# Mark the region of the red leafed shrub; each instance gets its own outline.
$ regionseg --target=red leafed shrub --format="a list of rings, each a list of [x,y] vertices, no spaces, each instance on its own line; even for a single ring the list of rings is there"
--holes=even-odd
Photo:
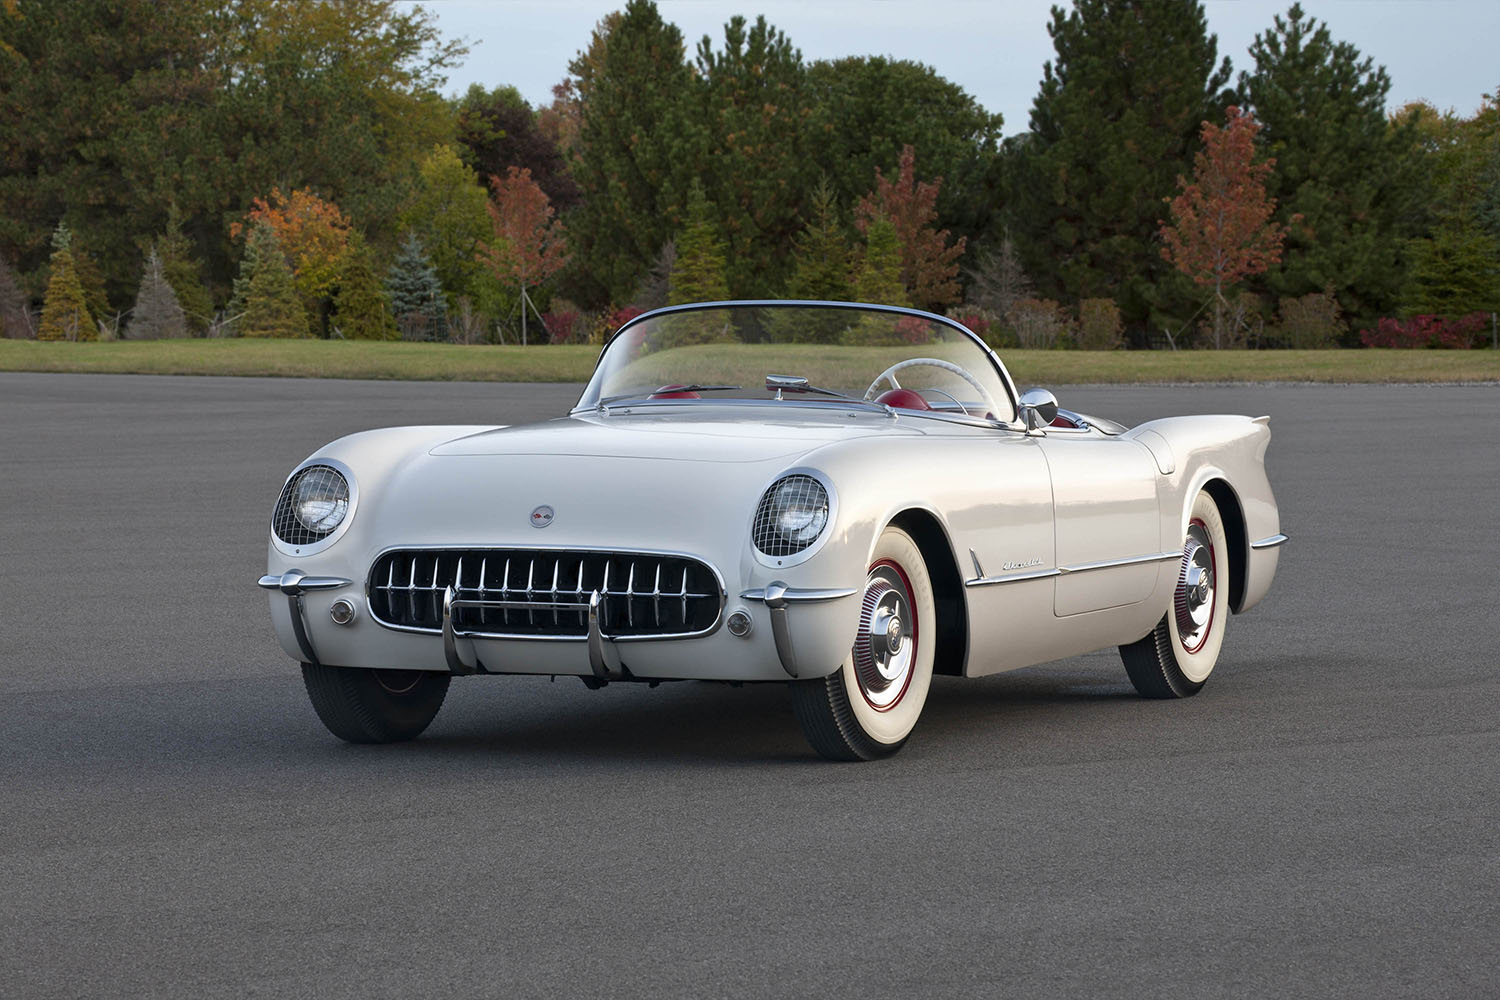
[[[611,332],[617,330],[626,323],[648,311],[640,306],[628,305],[613,310],[608,313],[608,325]]]
[[[982,339],[987,339],[988,333],[992,324],[990,318],[980,311],[974,310],[949,315]]]
[[[933,337],[930,321],[914,316],[902,316],[895,321],[895,330],[902,340],[910,344],[924,344],[932,341]]]
[[[553,343],[563,344],[574,343],[581,330],[581,314],[575,310],[562,309],[546,312],[542,317]]]
[[[1381,318],[1374,329],[1361,330],[1360,340],[1367,347],[1418,349],[1423,348],[1468,349],[1474,346],[1485,325],[1486,314],[1478,312],[1454,319],[1431,315],[1419,315],[1403,321],[1392,318]]]

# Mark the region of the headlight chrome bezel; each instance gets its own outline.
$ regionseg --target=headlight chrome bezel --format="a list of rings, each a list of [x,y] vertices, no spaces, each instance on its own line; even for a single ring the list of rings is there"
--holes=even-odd
[[[819,470],[803,467],[797,467],[784,470],[777,474],[758,495],[752,511],[748,528],[750,547],[757,561],[766,566],[776,568],[784,568],[800,564],[815,556],[833,533],[832,529],[838,515],[836,491],[827,476]],[[757,531],[762,509],[773,492],[779,488],[783,481],[793,477],[806,477],[815,481],[823,489],[827,502],[827,517],[817,535],[803,548],[790,554],[776,555],[766,553],[756,543]]]
[[[352,470],[345,464],[335,459],[324,457],[315,457],[306,460],[293,469],[284,482],[273,508],[270,520],[270,538],[275,548],[286,555],[303,556],[320,552],[335,543],[347,530],[357,513],[359,498],[359,487]],[[284,503],[290,502],[288,492],[293,483],[307,470],[314,467],[326,467],[337,473],[347,485],[348,493],[347,506],[342,520],[327,534],[316,540],[300,544],[293,544],[283,539],[276,530],[277,515]]]

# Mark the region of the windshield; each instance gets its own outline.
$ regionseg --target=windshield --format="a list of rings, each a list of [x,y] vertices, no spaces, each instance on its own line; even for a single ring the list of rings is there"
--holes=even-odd
[[[624,402],[744,399],[764,401],[856,400],[895,408],[1009,422],[1015,418],[1012,389],[988,350],[971,334],[955,324],[929,314],[867,306],[770,302],[735,304],[653,313],[631,323],[609,343],[578,405],[585,408]]]

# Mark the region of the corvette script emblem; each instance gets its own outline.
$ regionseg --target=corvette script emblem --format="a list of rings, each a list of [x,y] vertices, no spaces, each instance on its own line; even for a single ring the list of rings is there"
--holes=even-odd
[[[551,524],[555,515],[554,509],[548,505],[542,505],[537,507],[531,512],[529,520],[532,526],[538,528],[544,528]]]

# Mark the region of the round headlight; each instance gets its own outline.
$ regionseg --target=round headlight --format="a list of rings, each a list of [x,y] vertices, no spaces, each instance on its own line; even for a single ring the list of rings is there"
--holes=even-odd
[[[317,542],[331,535],[348,516],[351,502],[350,484],[341,472],[328,465],[310,465],[296,472],[284,487],[273,516],[272,530],[282,542],[294,545],[305,545]]]
[[[776,481],[764,494],[758,506],[752,530],[753,543],[758,550],[769,556],[788,556],[806,549],[821,535],[829,521],[829,496],[823,485],[814,477],[802,474],[793,474]]]
[[[300,477],[294,493],[293,506],[298,521],[309,531],[324,534],[329,533],[341,523],[348,510],[349,495],[347,482],[334,471],[331,475],[309,475]]]

